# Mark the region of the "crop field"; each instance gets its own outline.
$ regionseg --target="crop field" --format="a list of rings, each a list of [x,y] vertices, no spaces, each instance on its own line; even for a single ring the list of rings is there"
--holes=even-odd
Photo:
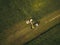
[[[56,24],[56,22],[60,22],[59,19],[60,21],[60,0],[0,0],[0,45],[60,45],[60,24]],[[36,20],[42,21],[40,23],[42,24],[40,25],[36,28],[35,29],[31,29],[31,25],[27,25],[26,22],[26,20],[31,19],[29,18],[33,18],[36,22]],[[52,19],[53,18],[53,19],[52,23],[45,24],[44,22],[47,20],[47,21],[50,20],[49,15]],[[40,30],[49,30],[40,35],[41,31],[40,33]],[[46,26],[46,29],[43,27]],[[49,26],[52,26],[50,29]],[[57,17],[54,18],[55,15]]]

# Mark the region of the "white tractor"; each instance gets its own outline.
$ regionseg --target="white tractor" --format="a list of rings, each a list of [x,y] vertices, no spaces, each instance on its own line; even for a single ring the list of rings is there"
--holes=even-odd
[[[27,19],[26,24],[31,24],[31,28],[34,29],[34,28],[39,26],[39,22],[38,21],[34,21],[32,18],[28,20]]]

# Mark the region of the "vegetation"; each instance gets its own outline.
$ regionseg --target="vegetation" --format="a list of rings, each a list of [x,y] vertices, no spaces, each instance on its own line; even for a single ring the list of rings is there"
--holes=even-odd
[[[7,29],[10,29],[12,26],[14,26],[14,25],[19,23],[21,24],[21,22],[23,22],[31,17],[33,18],[36,20],[43,18],[44,16],[47,16],[47,14],[49,14],[55,11],[60,9],[60,0],[0,0],[0,39],[2,40],[2,39],[4,39],[5,35]],[[43,38],[40,39],[43,40]],[[42,37],[44,37],[43,35]],[[42,45],[44,45],[43,43]],[[49,35],[49,34],[46,34]],[[39,40],[40,38],[38,39]],[[53,33],[51,35],[52,35]],[[33,42],[33,43],[35,43]],[[56,29],[57,30],[57,29]],[[9,31],[10,31],[10,30]],[[54,35],[55,35],[55,34]],[[46,36],[46,35],[45,35]],[[49,36],[48,36],[49,37]],[[51,38],[52,39],[52,38]],[[44,41],[45,41],[45,40]],[[46,43],[47,43],[47,42]],[[34,44],[35,45],[35,44]]]

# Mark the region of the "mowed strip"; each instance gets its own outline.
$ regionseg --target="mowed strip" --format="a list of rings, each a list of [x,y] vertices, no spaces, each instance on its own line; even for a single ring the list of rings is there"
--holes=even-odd
[[[17,31],[13,34],[6,38],[8,39],[4,40],[7,42],[4,42],[8,45],[14,42],[15,44],[15,39],[17,42],[17,44],[23,45],[25,43],[31,40],[36,37],[42,33],[46,31],[53,26],[59,23],[60,23],[59,18],[60,20],[60,11],[58,11],[54,12],[54,13],[44,17],[38,21],[40,21],[40,23],[39,27],[34,28],[36,29],[31,29],[30,26],[28,26],[24,28],[20,29],[22,30]],[[16,40],[18,39],[19,37],[19,40]],[[22,26],[24,26],[23,24]],[[24,23],[25,25],[25,22]]]

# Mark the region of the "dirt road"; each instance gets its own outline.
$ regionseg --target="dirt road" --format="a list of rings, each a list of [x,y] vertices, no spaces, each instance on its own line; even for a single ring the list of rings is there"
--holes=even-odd
[[[25,24],[25,22],[23,22],[20,26],[22,25],[21,29],[18,29],[18,31],[17,31],[13,34],[9,35],[3,42],[4,44],[1,45],[22,45],[27,42],[31,40],[36,37],[42,33],[43,33],[49,29],[50,28],[59,23],[60,23],[59,19],[60,21],[60,11],[55,11],[54,13],[50,14],[47,16],[46,16],[39,20],[40,22],[39,27],[34,28],[36,29],[32,29],[31,30],[30,25]],[[19,24],[16,26],[19,28]],[[15,28],[14,26],[13,31]]]

